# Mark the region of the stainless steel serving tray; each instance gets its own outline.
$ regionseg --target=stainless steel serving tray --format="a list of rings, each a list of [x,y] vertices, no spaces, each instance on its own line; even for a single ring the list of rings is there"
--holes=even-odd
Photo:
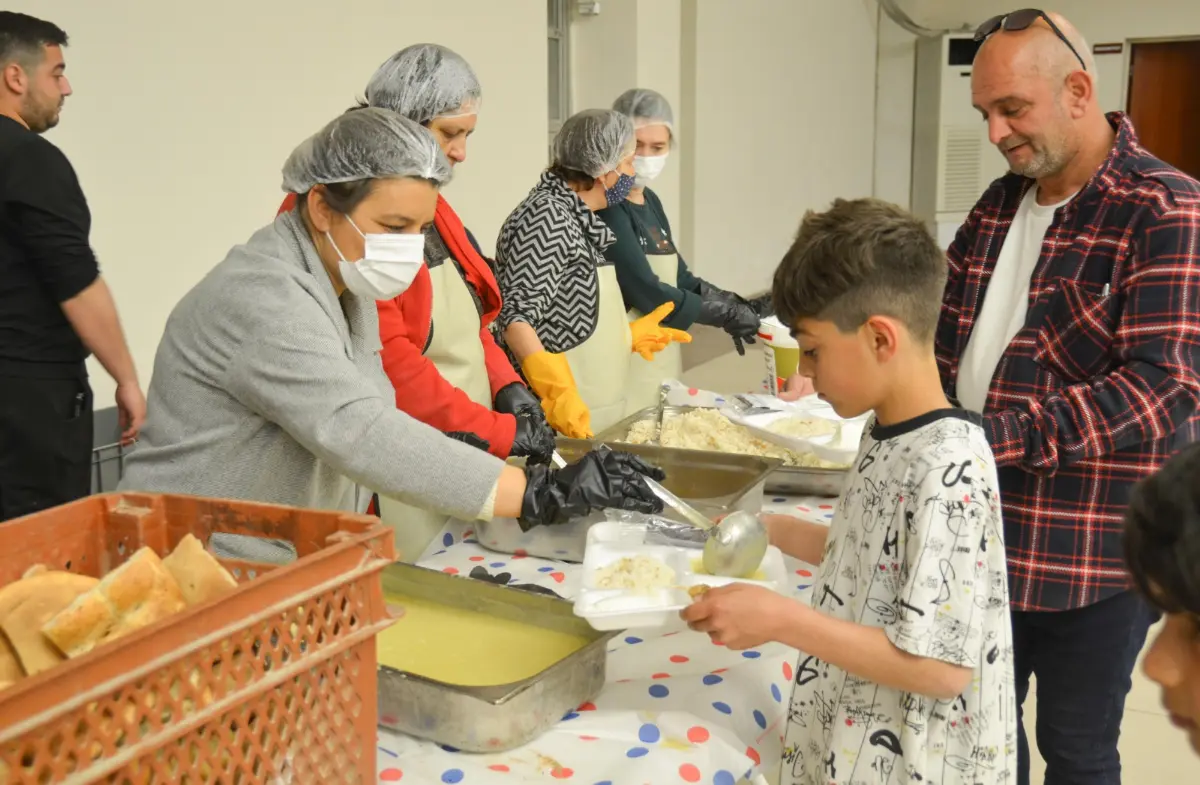
[[[384,591],[430,600],[449,607],[462,608],[590,639],[589,644],[533,677],[510,684],[485,687],[466,687],[447,684],[379,664],[378,671],[378,705],[380,726],[468,752],[503,752],[530,742],[558,723],[570,711],[595,697],[604,686],[608,640],[616,633],[599,633],[574,614],[572,603],[548,596],[398,563],[382,571]]]
[[[665,486],[710,518],[737,510],[756,513],[762,510],[765,479],[781,465],[777,460],[736,454],[666,448],[655,445],[631,445],[612,440],[576,440],[559,438],[558,443],[559,453],[568,461],[576,460],[601,443],[639,456],[663,469],[667,474]],[[589,516],[559,526],[537,527],[523,533],[515,520],[500,518],[478,523],[475,528],[480,544],[489,549],[507,553],[520,553],[575,562],[582,562],[588,528],[593,524],[606,519],[604,511],[598,511]],[[670,510],[666,510],[661,517],[687,523]]]
[[[848,469],[793,467],[776,462],[777,466],[765,479],[765,491],[771,494],[794,495],[809,495],[835,497],[839,495]],[[597,435],[597,439],[608,443],[619,444],[626,439],[630,430],[636,423],[646,420],[654,420],[657,416],[657,407],[650,407],[634,414]],[[666,416],[679,415],[698,407],[667,406],[664,411]],[[621,449],[629,450],[632,446],[622,444]]]

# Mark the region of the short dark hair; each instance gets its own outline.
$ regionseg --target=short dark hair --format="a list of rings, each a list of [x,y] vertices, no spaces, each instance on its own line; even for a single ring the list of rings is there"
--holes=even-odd
[[[1125,558],[1135,583],[1144,596],[1163,611],[1170,613],[1188,613],[1200,617],[1200,481],[1200,443],[1193,443],[1183,448],[1154,474],[1140,482],[1135,488],[1126,511],[1124,529]]]
[[[35,69],[42,60],[44,47],[53,45],[64,46],[68,45],[68,37],[65,31],[52,23],[25,14],[9,11],[0,11],[0,67],[15,62],[28,71]]]
[[[875,315],[886,315],[901,321],[918,340],[932,342],[948,275],[945,256],[922,221],[898,206],[873,198],[835,201],[827,212],[809,211],[802,220],[799,233],[775,273],[772,293],[777,316],[793,329],[801,318],[832,321],[843,332],[853,331]]]

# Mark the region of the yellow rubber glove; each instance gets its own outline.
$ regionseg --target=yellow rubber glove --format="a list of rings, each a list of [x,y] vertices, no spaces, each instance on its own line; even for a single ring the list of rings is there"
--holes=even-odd
[[[590,411],[580,396],[567,359],[565,355],[542,351],[531,355],[522,362],[521,367],[529,386],[539,395],[548,423],[559,432],[571,438],[589,438],[593,436],[590,425]]]
[[[661,321],[672,313],[675,307],[673,302],[666,302],[649,314],[636,320],[629,325],[632,336],[632,351],[640,355],[648,361],[653,359],[653,355],[663,350],[672,342],[683,343],[690,343],[692,339],[688,332],[661,326]]]

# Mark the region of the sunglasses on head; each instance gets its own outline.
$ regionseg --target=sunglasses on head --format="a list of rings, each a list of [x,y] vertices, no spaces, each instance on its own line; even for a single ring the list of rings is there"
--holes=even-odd
[[[1081,55],[1065,35],[1046,13],[1039,9],[1023,9],[1006,14],[998,15],[986,21],[977,28],[974,38],[975,42],[982,42],[999,30],[1012,31],[1019,31],[1027,29],[1040,19],[1044,20],[1057,37],[1069,48],[1079,61],[1082,68],[1086,71],[1087,67]]]

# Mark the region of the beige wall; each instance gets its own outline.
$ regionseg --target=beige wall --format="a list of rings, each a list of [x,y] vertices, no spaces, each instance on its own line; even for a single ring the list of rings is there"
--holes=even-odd
[[[587,108],[609,107],[620,94],[633,87],[644,87],[659,91],[670,101],[677,116],[680,109],[680,88],[681,0],[603,0],[601,14],[593,16],[574,15],[572,27],[572,110],[577,111]],[[652,187],[662,200],[676,235],[680,230],[679,216],[681,163],[677,148],[674,156]]]
[[[694,171],[685,174],[685,188],[693,188],[694,209],[684,214],[684,227],[691,235],[689,260],[699,273],[721,286],[748,292],[765,290],[806,209],[825,207],[834,197],[872,194],[876,67],[876,8],[873,0],[826,0],[822,2],[787,0],[701,0],[693,5],[694,18],[684,23],[694,27],[693,69],[683,102],[694,103],[685,138],[693,156]]]
[[[547,116],[546,5],[544,0],[459,0],[445,4],[407,0],[363,0],[338,6],[280,0],[214,0],[198,5],[120,0],[65,0],[51,4],[21,0],[6,7],[51,19],[66,29],[72,40],[66,54],[75,95],[68,99],[61,124],[48,137],[61,146],[76,167],[93,212],[93,242],[116,298],[143,382],[147,382],[165,320],[176,301],[234,246],[272,218],[280,200],[279,169],[294,146],[352,103],[375,68],[393,52],[413,42],[436,41],[458,50],[473,64],[483,84],[485,97],[479,128],[447,196],[487,250],[492,247],[501,222],[532,185],[544,163]],[[98,365],[92,369],[98,407],[108,405],[113,387]]]

